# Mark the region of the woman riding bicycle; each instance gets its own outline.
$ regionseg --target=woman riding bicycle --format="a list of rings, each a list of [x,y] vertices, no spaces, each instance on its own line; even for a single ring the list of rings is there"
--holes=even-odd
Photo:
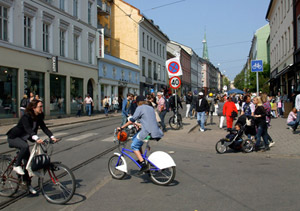
[[[16,173],[20,175],[24,175],[25,173],[21,166],[22,159],[24,162],[24,166],[26,166],[30,155],[29,146],[27,140],[32,142],[43,143],[43,140],[38,137],[37,133],[39,126],[43,131],[43,132],[55,142],[58,141],[53,135],[51,131],[47,128],[44,122],[43,104],[42,101],[34,99],[30,102],[25,111],[25,114],[21,118],[16,126],[11,129],[7,132],[8,140],[9,147],[20,149],[13,169]],[[28,180],[27,183],[29,191],[33,194],[36,194],[36,192],[31,185],[31,181],[28,175],[28,173],[26,170],[25,180]]]
[[[134,136],[132,141],[131,148],[141,164],[142,168],[141,167],[140,172],[143,172],[148,170],[148,168],[142,156],[142,150],[143,140],[150,134],[152,138],[159,139],[163,136],[163,133],[159,127],[156,121],[155,111],[151,105],[149,105],[144,96],[137,96],[136,101],[138,106],[135,112],[128,122],[119,128],[117,129],[119,130],[123,129],[130,125],[135,123],[136,120],[139,120],[141,124],[141,130]]]

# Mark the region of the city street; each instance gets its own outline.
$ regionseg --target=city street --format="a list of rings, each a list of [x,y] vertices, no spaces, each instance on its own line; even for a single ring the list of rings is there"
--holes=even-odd
[[[56,136],[64,138],[61,142],[55,145],[52,161],[60,161],[74,169],[74,174],[76,178],[77,187],[75,195],[67,205],[54,205],[47,202],[40,192],[37,196],[28,195],[3,209],[8,210],[113,210],[298,210],[300,203],[298,199],[300,189],[298,176],[300,172],[298,165],[300,157],[300,151],[297,142],[299,138],[299,133],[294,135],[286,127],[286,119],[276,119],[272,121],[272,127],[269,132],[277,144],[267,152],[238,153],[230,152],[222,155],[215,153],[215,144],[218,140],[226,135],[226,131],[217,128],[216,124],[207,125],[207,132],[201,133],[197,127],[188,133],[195,125],[195,120],[184,119],[184,129],[177,131],[169,130],[161,141],[151,143],[151,151],[161,150],[170,153],[177,164],[175,182],[168,186],[158,186],[152,183],[148,175],[136,176],[137,168],[129,164],[130,174],[122,180],[115,180],[111,178],[107,168],[108,158],[118,149],[110,149],[115,146],[112,140],[113,129],[120,125],[121,117],[117,115],[109,118],[96,118],[90,121],[55,127],[50,127]],[[1,140],[1,152],[8,151],[8,146]],[[66,119],[51,120],[53,124]],[[2,196],[0,203],[8,199]],[[37,179],[33,178],[34,184],[37,185]],[[216,116],[213,121],[217,122]]]

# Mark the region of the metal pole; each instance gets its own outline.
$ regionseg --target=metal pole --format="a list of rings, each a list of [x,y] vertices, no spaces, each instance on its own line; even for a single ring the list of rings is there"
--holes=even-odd
[[[257,96],[259,96],[259,85],[258,72],[256,72],[256,76],[257,90]]]

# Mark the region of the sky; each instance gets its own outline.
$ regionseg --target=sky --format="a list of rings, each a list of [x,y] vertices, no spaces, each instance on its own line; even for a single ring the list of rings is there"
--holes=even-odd
[[[172,40],[190,47],[201,57],[203,48],[202,42],[205,31],[208,48],[209,60],[224,74],[231,80],[241,71],[248,57],[253,36],[256,30],[269,23],[265,19],[270,0],[124,0],[140,10],[142,14],[148,18],[153,20],[154,24],[158,25],[163,32]]]

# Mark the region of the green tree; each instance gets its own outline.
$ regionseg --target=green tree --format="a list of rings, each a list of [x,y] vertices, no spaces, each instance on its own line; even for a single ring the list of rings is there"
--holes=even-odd
[[[234,84],[235,88],[242,90],[244,89],[244,83],[245,79],[244,75],[244,71],[241,71],[234,79]]]
[[[223,78],[223,85],[226,85],[229,91],[230,86],[230,82],[228,78],[225,76]]]

